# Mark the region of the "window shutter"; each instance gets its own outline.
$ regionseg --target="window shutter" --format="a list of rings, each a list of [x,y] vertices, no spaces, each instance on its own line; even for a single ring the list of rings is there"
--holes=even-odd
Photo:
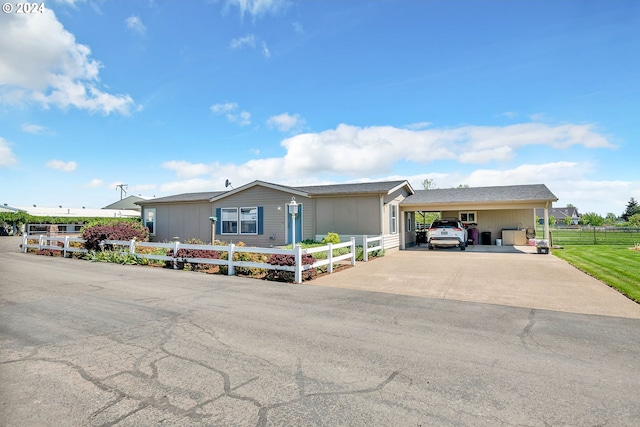
[[[216,235],[220,235],[221,233],[221,224],[222,220],[221,215],[221,208],[216,208],[216,215],[217,219],[215,227],[215,231]]]
[[[257,224],[258,230],[258,234],[261,235],[263,234],[263,207],[259,206],[258,209],[258,226]]]

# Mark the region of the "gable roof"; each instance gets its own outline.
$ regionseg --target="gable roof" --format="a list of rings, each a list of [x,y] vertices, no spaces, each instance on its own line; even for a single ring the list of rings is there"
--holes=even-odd
[[[576,207],[555,207],[553,208],[549,208],[548,213],[549,216],[553,216],[557,219],[562,219],[568,216],[572,218],[581,218]],[[543,214],[543,209],[536,209],[536,215],[541,217]]]
[[[208,201],[212,198],[224,193],[224,191],[218,191],[214,192],[207,192],[185,193],[170,196],[154,198],[154,199],[139,201],[134,204],[140,205],[162,203],[190,202]]]
[[[226,192],[222,192],[211,198],[210,202],[214,202],[240,192],[256,186],[261,186],[305,197],[353,194],[388,194],[404,186],[407,186],[411,195],[415,191],[406,180],[357,183],[308,186],[300,186],[292,187],[257,180]]]
[[[414,190],[406,180],[399,180],[395,181],[385,181],[342,184],[307,186],[294,187],[311,195],[334,195],[360,193],[383,193],[388,194],[406,185],[409,189],[410,194],[414,193]]]
[[[402,201],[400,205],[462,203],[477,202],[475,203],[489,202],[506,202],[529,201],[558,201],[557,197],[543,184],[536,184],[532,185],[522,185],[460,188],[423,190],[416,190],[414,194],[409,196]]]

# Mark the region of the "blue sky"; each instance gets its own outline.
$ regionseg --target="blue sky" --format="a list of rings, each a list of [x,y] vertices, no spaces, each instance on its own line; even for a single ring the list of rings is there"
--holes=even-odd
[[[572,202],[581,212],[622,213],[630,197],[640,199],[639,145],[640,53],[640,1],[336,1],[252,0],[184,1],[48,0],[42,12],[24,13],[0,13],[0,182],[0,203],[18,206],[102,207],[121,198],[117,184],[128,184],[128,195],[161,196],[186,192],[223,190],[226,178],[236,187],[257,179],[288,185],[305,185],[407,178],[417,190],[425,178],[432,179],[437,188],[544,183],[559,197],[558,207]]]

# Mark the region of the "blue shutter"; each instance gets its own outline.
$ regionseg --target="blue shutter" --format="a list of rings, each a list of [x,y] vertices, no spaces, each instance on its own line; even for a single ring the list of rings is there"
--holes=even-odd
[[[221,214],[221,208],[216,208],[216,217],[217,217],[215,233],[217,235],[221,234],[221,221],[222,223]]]
[[[259,206],[258,209],[258,234],[261,235],[263,234],[263,207]]]

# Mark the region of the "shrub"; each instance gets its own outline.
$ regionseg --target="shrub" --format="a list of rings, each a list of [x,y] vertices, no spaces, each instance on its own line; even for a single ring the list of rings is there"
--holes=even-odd
[[[266,254],[258,253],[238,252],[234,252],[233,259],[235,261],[241,261],[261,263],[265,263],[268,259]],[[252,276],[252,277],[264,275],[267,269],[250,267],[234,267],[235,272],[236,274]],[[228,274],[228,265],[220,265],[220,270],[218,271],[222,274]],[[224,252],[220,257],[220,259],[228,260],[228,252]],[[239,242],[234,246],[238,247],[242,247],[246,246],[243,242]]]
[[[216,259],[220,259],[220,255],[218,251],[213,250],[193,249],[179,249],[175,257],[178,258],[177,265],[179,269],[187,269],[195,271],[210,269],[212,265],[204,263],[190,263],[185,260],[189,258]],[[166,261],[165,266],[169,268],[173,268],[173,261]],[[173,256],[173,248],[166,254],[169,256]],[[191,244],[203,244],[201,243],[188,243]]]
[[[84,259],[96,262],[105,262],[122,264],[131,265],[140,264],[139,259],[135,255],[128,252],[116,251],[111,250],[97,251],[92,250],[85,254]]]
[[[267,273],[265,278],[268,280],[293,283],[295,280],[295,272],[291,271],[277,270],[269,270]],[[285,266],[295,266],[295,255],[290,255],[272,254],[267,262],[272,265]],[[311,268],[302,272],[302,280],[312,280],[317,274],[316,268]],[[311,265],[316,261],[312,254],[303,254],[301,260],[302,265]]]
[[[62,251],[49,249],[43,249],[36,252],[36,255],[50,256],[54,257],[58,257],[62,256]]]
[[[135,239],[139,241],[148,241],[149,237],[149,230],[140,223],[131,221],[122,220],[120,221],[111,221],[105,224],[98,222],[94,225],[88,227],[84,227],[82,233],[82,238],[86,240],[85,245],[86,250],[99,250],[99,243],[103,240],[128,240]]]
[[[321,243],[324,244],[333,243],[331,244],[336,244],[340,243],[340,238],[338,234],[333,232],[329,232],[322,240]]]

